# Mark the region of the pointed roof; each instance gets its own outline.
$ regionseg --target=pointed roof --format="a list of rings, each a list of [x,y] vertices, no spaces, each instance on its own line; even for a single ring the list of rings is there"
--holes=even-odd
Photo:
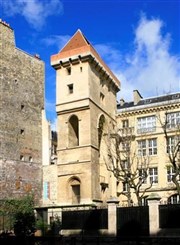
[[[58,52],[60,53],[51,56],[51,65],[54,66],[64,62],[67,62],[67,60],[73,60],[73,58],[76,59],[80,57],[86,57],[89,55],[93,57],[93,58],[96,62],[101,68],[103,70],[106,72],[107,72],[108,76],[111,77],[114,82],[118,88],[119,90],[120,82],[117,78],[112,72],[109,68],[104,62],[96,51],[87,39],[82,33],[79,29],[76,32],[63,48]]]
[[[72,51],[70,50],[81,48],[81,47],[89,45],[89,42],[88,41],[79,29],[77,31],[64,47],[62,48],[60,52],[63,53],[61,52]]]

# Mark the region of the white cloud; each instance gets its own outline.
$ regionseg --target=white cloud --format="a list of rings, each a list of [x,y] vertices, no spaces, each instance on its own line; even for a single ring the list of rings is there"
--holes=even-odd
[[[71,37],[70,35],[52,35],[48,37],[43,39],[42,42],[47,46],[57,46],[60,51],[67,42],[68,42]]]
[[[32,27],[36,29],[40,29],[45,24],[46,20],[47,17],[52,15],[59,14],[63,13],[63,6],[60,0],[42,0],[44,1],[38,0],[7,0],[3,2],[3,10],[6,16],[13,16],[18,14],[23,16],[26,20]]]
[[[140,20],[136,29],[135,28],[135,33],[132,52],[125,55],[126,56],[121,55],[119,51],[108,44],[109,45],[104,45],[98,49],[98,44],[97,49],[110,67],[116,75],[120,80],[122,84],[121,91],[118,95],[118,100],[120,96],[126,99],[124,100],[132,100],[132,92],[135,88],[139,90],[143,97],[154,96],[166,93],[176,92],[180,90],[180,56],[171,54],[169,49],[171,40],[169,34],[165,35],[162,34],[163,22],[159,19],[154,19],[148,20],[144,15]]]

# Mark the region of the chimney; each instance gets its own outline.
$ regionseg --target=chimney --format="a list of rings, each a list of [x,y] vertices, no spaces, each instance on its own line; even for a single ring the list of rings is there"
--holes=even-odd
[[[134,105],[137,105],[139,101],[143,98],[141,95],[138,90],[133,90],[133,93]]]
[[[123,106],[125,102],[125,101],[122,97],[120,100],[120,106]]]

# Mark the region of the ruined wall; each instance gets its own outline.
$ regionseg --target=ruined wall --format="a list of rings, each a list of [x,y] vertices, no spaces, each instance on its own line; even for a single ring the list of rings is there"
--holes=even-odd
[[[11,179],[11,190],[11,195],[18,190],[21,192],[26,189],[26,191],[35,190],[41,186],[42,145],[42,114],[41,112],[44,107],[44,63],[36,56],[32,56],[17,48],[15,45],[14,31],[4,22],[0,21],[0,168],[1,166],[0,174],[6,177],[0,176],[1,186],[0,195],[4,195],[6,193],[4,183],[10,181],[7,179]],[[28,186],[28,188],[19,188],[17,183],[19,179],[21,183],[20,186]]]

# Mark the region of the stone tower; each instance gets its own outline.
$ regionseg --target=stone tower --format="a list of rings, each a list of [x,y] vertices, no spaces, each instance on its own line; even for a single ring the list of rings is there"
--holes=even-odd
[[[38,56],[33,56],[15,47],[14,31],[8,24],[0,20],[0,199],[11,197],[18,197],[19,195],[26,194],[32,191],[39,197],[41,196],[42,164],[42,111],[44,108],[44,63],[40,60]]]
[[[107,190],[107,196],[112,194],[112,188],[108,187],[109,179],[107,171],[101,161],[100,149],[102,133],[102,125],[106,122],[110,121],[115,121],[116,105],[116,94],[119,90],[120,82],[103,61],[93,47],[85,37],[79,29],[58,54],[51,56],[51,64],[56,71],[56,108],[58,124],[58,140],[57,155],[58,159],[57,166],[57,203],[60,205],[90,205],[94,203],[98,203],[103,201],[103,193]]]

